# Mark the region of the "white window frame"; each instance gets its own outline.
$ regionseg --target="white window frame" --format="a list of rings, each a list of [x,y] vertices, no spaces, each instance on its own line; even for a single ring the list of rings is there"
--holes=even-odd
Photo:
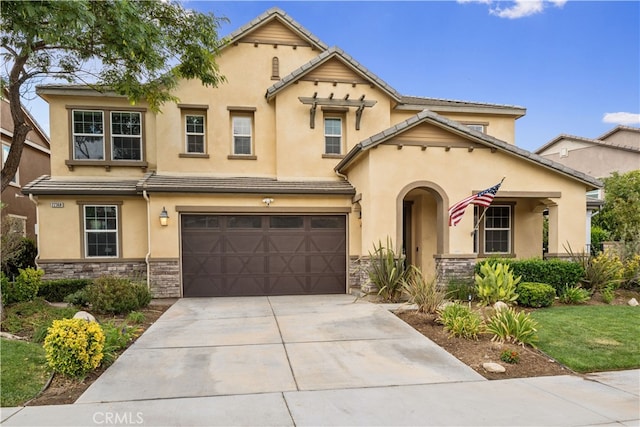
[[[492,205],[488,207],[483,222],[484,222],[483,233],[483,254],[512,254],[512,244],[513,222],[513,206],[509,205],[498,205]],[[487,247],[487,233],[490,231],[507,231],[507,251],[489,251]],[[487,223],[489,218],[489,211],[493,208],[508,208],[508,213],[507,217],[509,221],[509,226],[505,228],[506,227],[488,227]]]
[[[106,127],[104,111],[100,110],[84,109],[73,109],[71,113],[71,121],[72,143],[73,144],[72,149],[73,159],[76,160],[87,161],[104,162],[106,159],[105,134],[105,127]],[[75,112],[81,112],[100,113],[102,120],[102,134],[92,133],[75,133]],[[97,159],[89,158],[78,158],[76,155],[76,137],[86,137],[95,138],[100,137],[102,140],[102,158]]]
[[[343,151],[343,125],[344,125],[342,117],[332,116],[326,116],[323,121],[324,143],[324,154],[329,155],[341,155]],[[340,132],[339,134],[327,133],[327,122],[334,121],[339,122],[339,128]],[[329,138],[338,138],[339,146],[339,152],[329,152],[328,147]]]
[[[11,147],[9,144],[4,144],[3,142],[2,147],[2,168],[4,168],[4,166],[8,157]],[[14,176],[10,182],[10,185],[18,187],[20,186],[19,181],[19,169],[18,167]]]
[[[202,154],[206,153],[206,118],[204,114],[199,114],[187,113],[184,114],[185,134],[185,152],[189,154]],[[189,131],[188,126],[188,121],[190,117],[197,117],[202,118],[202,133],[197,132]],[[189,136],[197,136],[202,137],[202,151],[191,151],[189,148]]]
[[[109,126],[111,146],[111,160],[118,162],[124,161],[125,162],[140,162],[144,161],[144,154],[143,139],[142,135],[143,131],[143,122],[142,113],[138,111],[114,110],[110,112],[110,121]],[[115,148],[115,138],[119,138],[117,137],[124,138],[138,139],[140,158],[136,159],[116,159],[114,154]],[[139,121],[138,125],[140,129],[139,134],[118,134],[114,133],[113,128],[114,123],[113,118],[114,114],[119,114],[136,115],[139,117]]]
[[[232,152],[234,156],[253,156],[253,135],[252,137],[253,129],[253,116],[249,115],[232,115]],[[236,138],[249,138],[249,153],[239,153],[237,149],[237,143]],[[236,132],[236,122],[240,122],[242,121],[248,121],[249,127],[249,133],[242,133]]]
[[[81,206],[83,215],[82,216],[83,223],[84,254],[85,258],[119,258],[120,254],[119,253],[120,238],[119,233],[119,205],[103,204],[87,204]],[[115,208],[115,229],[87,229],[87,208]],[[89,233],[95,234],[98,233],[111,233],[115,234],[115,255],[89,255]]]
[[[467,127],[471,129],[482,133],[486,133],[486,125],[482,124],[475,124],[471,123],[473,124],[466,124]]]

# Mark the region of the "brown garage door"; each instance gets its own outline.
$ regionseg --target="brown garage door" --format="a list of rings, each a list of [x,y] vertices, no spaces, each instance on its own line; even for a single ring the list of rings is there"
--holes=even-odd
[[[287,295],[309,294],[346,293],[346,216],[340,215],[186,215],[182,216],[182,255],[183,293],[185,297],[210,296]]]

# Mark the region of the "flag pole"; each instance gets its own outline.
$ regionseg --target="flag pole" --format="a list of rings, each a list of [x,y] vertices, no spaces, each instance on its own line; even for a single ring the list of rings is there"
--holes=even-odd
[[[480,223],[484,217],[488,209],[486,206],[482,213],[472,231],[470,234],[472,237],[475,232],[476,232],[478,228]],[[500,186],[501,185],[505,178],[504,176],[500,182]]]

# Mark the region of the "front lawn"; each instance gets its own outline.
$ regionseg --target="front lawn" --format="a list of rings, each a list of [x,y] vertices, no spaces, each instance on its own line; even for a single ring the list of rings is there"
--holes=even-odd
[[[639,307],[599,305],[587,306],[563,306],[537,310],[530,315],[538,322],[539,349],[576,372],[590,372],[640,368],[640,311]]]
[[[37,395],[47,381],[49,376],[44,350],[41,345],[19,341],[0,339],[0,375],[2,379],[0,389],[0,407],[18,406]]]

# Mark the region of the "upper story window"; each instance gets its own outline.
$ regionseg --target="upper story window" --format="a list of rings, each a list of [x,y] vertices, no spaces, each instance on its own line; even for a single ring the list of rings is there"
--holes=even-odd
[[[471,129],[482,133],[486,133],[486,125],[482,124],[466,124],[467,127]]]
[[[139,166],[146,167],[144,160],[145,144],[143,132],[143,110],[125,109],[101,109],[69,107],[70,111],[71,138],[70,159],[66,163],[71,170],[76,165],[103,165],[108,168],[113,165],[124,166]]]
[[[205,154],[205,115],[185,114],[186,150],[187,153],[198,153]]]
[[[232,116],[233,140],[233,155],[252,155],[252,116]]]
[[[141,114],[138,112],[111,112],[111,118],[112,160],[131,160],[138,161],[142,160],[142,143]]]
[[[10,145],[4,144],[2,144],[2,166],[4,169],[4,165],[8,157],[10,149]],[[19,185],[18,178],[18,174],[17,171],[15,176],[11,179],[10,184],[15,185],[15,186]]]
[[[272,74],[271,79],[274,80],[278,80],[280,79],[279,66],[279,58],[277,57],[273,57],[272,60]]]
[[[325,117],[324,122],[325,154],[332,155],[338,155],[342,154],[342,119],[338,117]]]

